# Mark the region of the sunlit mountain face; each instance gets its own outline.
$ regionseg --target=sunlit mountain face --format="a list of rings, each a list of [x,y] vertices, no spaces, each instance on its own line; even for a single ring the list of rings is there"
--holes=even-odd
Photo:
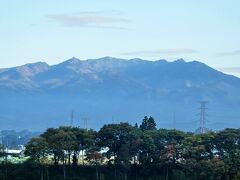
[[[2,129],[27,129],[41,130],[49,127],[53,127],[61,125],[70,125],[70,114],[74,111],[73,125],[97,129],[106,123],[116,123],[122,121],[127,121],[131,123],[141,122],[144,115],[150,115],[155,117],[158,127],[169,128],[175,127],[182,130],[193,131],[199,127],[199,101],[208,101],[207,108],[207,126],[211,129],[221,129],[225,127],[240,127],[240,79],[236,77],[224,74],[202,63],[196,61],[190,62],[186,62],[182,59],[173,62],[169,62],[165,60],[153,61],[138,59],[127,60],[108,57],[97,59],[93,59],[82,61],[76,58],[73,58],[56,65],[51,66],[43,62],[28,64],[18,67],[4,69],[0,69],[0,106],[1,110],[0,119],[0,125]],[[173,114],[175,114],[175,120],[173,120]],[[84,119],[88,119],[87,125]]]

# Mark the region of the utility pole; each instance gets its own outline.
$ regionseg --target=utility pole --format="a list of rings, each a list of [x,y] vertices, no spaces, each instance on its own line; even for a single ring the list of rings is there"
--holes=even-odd
[[[207,130],[206,125],[206,115],[207,117],[206,111],[207,109],[206,104],[209,102],[205,101],[201,101],[200,104],[200,132],[201,134],[206,133],[206,128]]]

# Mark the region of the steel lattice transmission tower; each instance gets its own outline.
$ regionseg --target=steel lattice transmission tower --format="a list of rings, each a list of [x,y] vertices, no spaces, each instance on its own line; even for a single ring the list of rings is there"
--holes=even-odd
[[[83,125],[84,128],[87,129],[88,129],[88,124],[90,120],[90,119],[87,115],[86,117],[82,117]]]
[[[207,114],[206,112],[207,108],[206,106],[208,102],[206,101],[201,101],[200,104],[200,127],[199,129],[201,134],[206,133],[207,130],[206,125],[206,118]]]

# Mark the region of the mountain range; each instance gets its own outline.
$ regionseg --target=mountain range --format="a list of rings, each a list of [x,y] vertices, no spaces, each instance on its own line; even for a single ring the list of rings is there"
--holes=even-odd
[[[206,118],[207,127],[211,129],[221,129],[227,127],[240,127],[240,79],[231,75],[227,75],[208,66],[200,62],[196,61],[187,62],[182,59],[171,62],[164,60],[150,61],[139,59],[132,59],[128,60],[109,57],[105,57],[97,59],[81,60],[74,57],[57,65],[49,65],[44,62],[38,62],[17,67],[0,69],[0,125],[1,129],[20,129],[41,130],[50,127],[55,127],[61,125],[71,125],[89,128],[97,129],[106,123],[117,123],[121,121],[126,121],[132,124],[139,123],[145,115],[154,116],[159,128],[175,128],[188,131],[193,131],[199,127],[200,109],[200,101],[207,101]]]

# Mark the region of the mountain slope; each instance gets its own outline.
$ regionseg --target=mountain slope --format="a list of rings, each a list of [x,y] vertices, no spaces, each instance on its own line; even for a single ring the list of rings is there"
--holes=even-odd
[[[227,75],[211,68],[206,65],[196,61],[190,62],[186,62],[182,59],[172,62],[167,62],[166,60],[152,61],[147,61],[139,59],[126,60],[109,57],[102,58],[83,61],[73,58],[59,64],[51,66],[41,62],[26,65],[18,67],[0,70],[0,93],[1,98],[0,107],[2,110],[0,117],[0,123],[1,127],[10,128],[15,128],[16,126],[20,129],[31,128],[35,130],[40,130],[51,126],[66,125],[70,122],[69,117],[72,110],[74,109],[75,115],[75,125],[83,126],[84,118],[90,119],[88,126],[94,128],[98,128],[104,123],[127,121],[131,123],[140,122],[143,115],[151,115],[156,118],[160,127],[173,127],[172,119],[172,114],[175,112],[177,116],[177,128],[188,130],[193,130],[198,127],[197,120],[199,101],[209,101],[209,120],[208,127],[216,129],[232,126],[240,126],[238,117],[240,117],[240,79],[233,76]]]

